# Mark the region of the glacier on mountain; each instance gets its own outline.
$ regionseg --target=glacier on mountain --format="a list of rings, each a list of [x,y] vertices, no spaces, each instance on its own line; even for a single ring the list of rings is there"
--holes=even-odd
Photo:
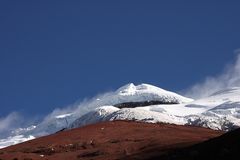
[[[240,125],[240,101],[239,97],[240,93],[240,88],[232,88],[219,91],[207,97],[201,99],[195,100],[180,96],[174,93],[170,92],[171,96],[167,95],[168,91],[163,90],[154,86],[144,84],[137,86],[131,84],[120,88],[117,91],[117,93],[122,93],[126,95],[134,95],[139,93],[135,90],[143,89],[145,94],[147,92],[153,95],[157,94],[157,95],[162,98],[158,98],[162,100],[167,97],[169,102],[173,102],[173,104],[164,104],[145,106],[130,108],[114,109],[117,111],[112,112],[114,106],[107,106],[101,109],[101,112],[105,112],[109,114],[101,115],[98,108],[91,111],[91,116],[89,113],[81,117],[73,122],[74,125],[70,125],[69,128],[73,128],[82,126],[86,124],[94,123],[102,121],[113,120],[133,120],[149,122],[155,123],[159,122],[186,125],[192,125],[205,127],[217,130],[224,130],[226,131],[234,129]],[[137,99],[129,99],[129,102],[135,102]],[[146,101],[147,98],[139,99],[137,101]],[[158,99],[150,98],[148,97],[149,101]],[[84,120],[88,119],[87,123]],[[176,105],[175,102],[179,102]],[[102,111],[103,109],[106,111]]]

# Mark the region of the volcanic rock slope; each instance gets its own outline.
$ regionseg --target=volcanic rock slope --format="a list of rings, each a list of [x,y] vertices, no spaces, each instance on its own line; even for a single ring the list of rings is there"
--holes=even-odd
[[[173,125],[167,124],[135,122],[136,121],[113,121],[111,122],[104,122],[91,125],[66,131],[62,131],[49,136],[43,137],[5,148],[0,151],[0,160],[7,160],[63,160],[69,159],[73,160],[104,160],[137,159],[142,160],[163,155],[175,149],[189,146],[223,134],[223,132],[199,127]]]

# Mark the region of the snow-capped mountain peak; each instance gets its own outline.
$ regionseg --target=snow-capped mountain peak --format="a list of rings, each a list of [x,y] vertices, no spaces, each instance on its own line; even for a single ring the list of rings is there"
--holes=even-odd
[[[125,85],[122,87],[121,87],[115,92],[118,97],[124,101],[120,102],[121,103],[128,102],[151,101],[160,101],[172,103],[185,103],[193,101],[193,99],[188,98],[169,91],[167,91],[161,88],[148,84],[143,84],[135,85],[132,83],[128,83],[130,84]]]
[[[116,92],[121,95],[125,95],[134,94],[136,93],[136,87],[133,83],[129,83],[129,84],[123,86],[119,88]]]

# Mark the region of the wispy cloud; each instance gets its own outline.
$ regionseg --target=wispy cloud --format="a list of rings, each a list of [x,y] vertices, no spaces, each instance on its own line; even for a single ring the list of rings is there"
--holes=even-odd
[[[237,54],[236,59],[234,63],[226,66],[223,72],[217,76],[213,77],[211,76],[206,78],[202,83],[198,83],[186,90],[185,95],[186,96],[194,98],[200,98],[205,97],[211,94],[220,90],[221,90],[232,87],[240,87],[240,49],[236,49],[238,50],[235,50],[236,56]]]
[[[0,118],[0,135],[1,135],[0,137],[3,137],[14,129],[20,126],[21,126],[22,122],[23,122],[23,118],[22,117],[19,113],[15,112],[13,112],[11,113],[5,117],[4,118]]]
[[[65,127],[66,127],[66,125],[71,123],[78,118],[90,111],[98,107],[111,104],[111,100],[110,102],[109,97],[113,92],[110,91],[105,93],[99,94],[92,98],[86,98],[71,105],[67,106],[63,108],[57,108],[44,117],[38,124],[37,122],[37,128],[33,131],[34,136],[40,136],[48,134],[53,133]],[[60,116],[58,115],[72,115],[61,119],[61,118],[57,120],[59,122],[56,122],[56,118]]]
[[[39,116],[37,115],[33,117],[25,117],[21,115],[21,114],[17,112],[13,112],[3,118],[0,118],[0,138],[5,138],[10,135],[11,135],[11,132],[18,128],[23,128],[28,127],[35,124],[38,127],[31,133],[35,136],[40,136],[48,134],[55,132],[60,129],[66,127],[66,121],[63,119],[62,121],[56,122],[56,117],[60,115],[69,114],[73,115],[68,119],[68,123],[70,123],[73,121],[91,110],[100,106],[106,105],[110,102],[108,101],[102,101],[100,100],[104,99],[109,96],[113,92],[106,92],[108,93],[103,93],[96,96],[92,98],[85,99],[81,101],[79,101],[71,105],[61,108],[57,108],[53,110],[53,111],[39,119]],[[53,125],[58,125],[56,126]]]

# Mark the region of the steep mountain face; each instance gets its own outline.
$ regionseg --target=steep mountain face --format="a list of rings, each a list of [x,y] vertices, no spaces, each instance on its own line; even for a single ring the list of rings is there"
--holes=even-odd
[[[166,113],[157,112],[153,111],[148,111],[144,109],[139,108],[139,106],[143,106],[145,108],[146,106],[160,104],[158,105],[163,105],[163,104],[167,105],[180,104],[188,103],[193,101],[193,99],[187,98],[172,92],[164,90],[160,88],[147,84],[143,84],[135,86],[134,84],[130,83],[109,94],[103,96],[99,98],[97,98],[96,102],[91,102],[97,106],[101,106],[101,107],[96,108],[82,116],[73,122],[68,128],[75,128],[89,124],[105,121],[120,120],[133,120],[149,122],[162,122],[178,124],[184,124],[183,119],[178,117],[169,115]],[[100,105],[105,104],[109,106],[103,106]]]
[[[14,131],[11,137],[17,136],[18,142],[26,141],[29,137],[33,138],[51,134],[66,128],[68,129],[80,127],[86,125],[105,121],[122,120],[131,120],[155,123],[161,122],[182,125],[191,125],[226,131],[234,129],[240,126],[240,101],[239,97],[240,93],[240,88],[232,88],[220,91],[211,95],[208,97],[196,100],[191,99],[162,89],[148,84],[135,85],[131,83],[124,86],[113,92],[110,92],[96,97],[90,101],[81,105],[74,110],[60,115],[48,116],[41,122],[34,127],[29,129],[22,129],[21,132]],[[0,141],[0,147],[9,146],[7,145],[16,144],[7,138]],[[22,141],[18,138],[22,136]]]
[[[67,127],[70,128],[76,128],[80,126],[84,126],[90,124],[92,124],[104,121],[108,121],[107,117],[112,113],[113,113],[119,110],[118,108],[111,106],[101,106],[103,107],[99,107],[82,116],[76,120],[71,124],[69,124],[71,125]]]

